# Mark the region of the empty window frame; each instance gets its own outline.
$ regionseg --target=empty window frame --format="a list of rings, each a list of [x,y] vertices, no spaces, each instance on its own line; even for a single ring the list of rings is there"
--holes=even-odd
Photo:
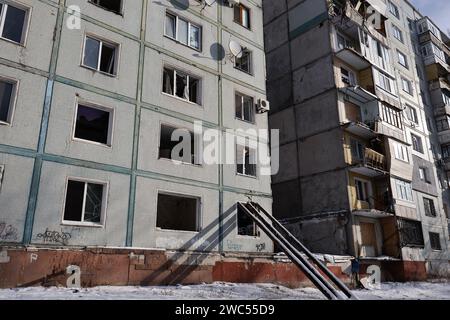
[[[399,218],[398,221],[398,225],[399,229],[401,246],[403,247],[407,246],[418,247],[424,247],[424,240],[421,222],[407,219]]]
[[[167,67],[164,67],[163,72],[163,87],[162,91],[165,93],[182,99],[196,104],[201,105],[200,92],[200,85],[201,81],[196,77],[188,74],[184,72]]]
[[[413,196],[411,183],[402,180],[394,179],[397,193],[397,197],[402,200],[412,202],[414,201]]]
[[[396,39],[403,43],[404,42],[403,35],[402,31],[396,26],[394,25],[392,25],[392,29],[393,35]]]
[[[242,56],[240,57],[236,57],[235,60],[234,64],[235,68],[246,73],[251,74],[252,70],[251,63],[252,65],[252,52],[247,49],[243,49],[242,52]]]
[[[157,220],[156,227],[165,230],[198,232],[200,230],[200,198],[173,194],[159,193],[157,203]]]
[[[257,173],[256,168],[257,168],[256,161],[256,150],[247,146],[237,145],[236,152],[237,174],[252,177],[256,177]]]
[[[403,129],[402,119],[401,115],[401,111],[395,109],[383,103],[381,104],[382,108],[382,120],[389,124],[394,126],[400,129]]]
[[[115,76],[117,73],[118,58],[119,46],[111,42],[107,42],[99,39],[92,36],[87,36],[85,37],[83,58],[82,65],[88,68],[104,73]]]
[[[199,156],[197,156],[198,152],[198,147],[200,142],[199,140],[197,144],[196,138],[194,133],[186,129],[180,129],[189,134],[190,143],[183,140],[183,136],[174,135],[174,132],[179,129],[173,126],[162,124],[160,132],[159,153],[159,159],[168,159],[181,162],[187,164],[201,165],[201,160]],[[175,156],[172,153],[175,147],[180,145],[182,143],[183,148],[180,148],[179,152]]]
[[[248,29],[250,29],[250,9],[242,4],[239,4],[234,6],[234,22],[235,22]]]
[[[100,225],[104,224],[104,219],[106,207],[106,202],[107,184],[80,180],[69,178],[67,184],[65,205],[63,218],[64,222]]]
[[[413,95],[413,86],[412,81],[411,81],[407,79],[402,77],[401,79],[402,87],[403,91],[409,94],[409,95]]]
[[[16,81],[3,78],[0,77],[0,124],[11,124],[14,107],[17,88],[18,83]]]
[[[432,250],[441,251],[442,249],[441,243],[440,240],[440,234],[438,233],[433,232],[429,232],[430,244]]]
[[[121,14],[122,12],[122,0],[89,0],[89,2],[98,6],[106,10],[113,12],[117,14]]]
[[[446,115],[447,116],[437,118],[436,121],[436,125],[438,133],[439,132],[446,131],[450,129],[450,117]]]
[[[112,140],[113,114],[113,110],[98,106],[94,106],[84,103],[78,103],[77,106],[75,123],[74,138],[97,143],[109,146],[111,146]]]
[[[202,32],[201,27],[191,22],[173,14],[166,12],[164,34],[168,37],[194,49],[201,50],[202,38]]]
[[[237,206],[237,232],[239,236],[243,236],[256,237],[258,236],[258,232],[257,227],[255,223],[241,207],[242,206]]]
[[[408,62],[406,55],[401,52],[398,50],[397,49],[398,60],[399,64],[403,66],[404,68],[409,69]]]
[[[411,133],[411,138],[413,147],[413,151],[414,150],[418,152],[423,154],[424,152],[423,144],[422,139],[422,138],[416,135],[412,134]]]
[[[388,5],[390,13],[396,17],[398,20],[400,17],[400,13],[398,8],[392,1],[388,1]]]
[[[11,41],[20,44],[24,43],[28,20],[28,10],[20,6],[15,5],[14,3],[8,2],[0,1],[0,37]]]
[[[252,97],[244,95],[239,93],[235,93],[236,118],[240,120],[245,121],[252,123],[254,123],[255,108],[254,107],[254,100]]]
[[[414,123],[418,125],[419,124],[419,120],[417,112],[417,110],[413,107],[407,104],[405,110],[407,119]]]
[[[351,86],[355,86],[357,83],[355,73],[343,67],[341,67],[341,78],[342,82],[346,84]]]
[[[370,202],[371,193],[370,189],[370,185],[369,182],[358,179],[355,179],[355,184],[357,200],[366,202]]]
[[[366,149],[364,144],[357,140],[351,139],[351,150],[352,158],[358,162],[359,162],[364,160],[365,150]]]
[[[436,217],[437,215],[434,202],[432,199],[426,198],[425,197],[423,198],[425,215],[429,217]]]
[[[395,153],[395,157],[398,161],[399,160],[406,162],[409,162],[409,158],[407,146],[404,145],[396,142],[394,143]]]

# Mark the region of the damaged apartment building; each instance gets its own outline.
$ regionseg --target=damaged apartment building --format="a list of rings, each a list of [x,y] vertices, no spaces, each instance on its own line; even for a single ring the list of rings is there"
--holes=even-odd
[[[182,164],[170,160],[175,143],[171,138],[175,129],[194,131],[194,122],[201,121],[203,127],[220,131],[230,129],[268,129],[268,115],[259,108],[267,104],[265,92],[266,82],[262,2],[257,0],[226,1],[180,0],[155,1],[147,0],[0,0],[0,165],[1,169],[0,208],[0,287],[22,285],[41,279],[48,279],[71,264],[80,265],[84,284],[140,283],[156,265],[170,264],[160,270],[163,276],[183,262],[174,252],[199,252],[191,257],[198,264],[214,265],[214,253],[273,253],[273,245],[266,235],[258,232],[253,222],[237,208],[237,201],[247,201],[249,195],[270,212],[272,205],[270,176],[260,174],[256,164],[250,163],[250,147],[236,145],[237,165],[226,164],[208,165],[199,162],[196,147]],[[122,263],[122,252],[136,266],[136,279]],[[189,281],[211,281],[212,274],[199,270],[205,274]],[[229,50],[230,42],[243,48],[238,57]],[[97,260],[82,248],[90,248],[101,254]],[[133,250],[125,252],[126,248],[152,249],[154,254]],[[162,279],[150,281],[144,283],[163,283]],[[207,258],[200,253],[212,253]],[[109,252],[98,248],[112,248]]]
[[[270,128],[280,128],[280,172],[273,177],[274,216],[281,219],[312,251],[333,254],[350,254],[359,258],[362,264],[379,264],[385,279],[401,274],[403,279],[415,279],[420,275],[449,276],[449,157],[450,57],[449,40],[429,18],[425,17],[406,0],[303,0],[264,0],[265,43],[268,79],[268,97],[271,102]]]

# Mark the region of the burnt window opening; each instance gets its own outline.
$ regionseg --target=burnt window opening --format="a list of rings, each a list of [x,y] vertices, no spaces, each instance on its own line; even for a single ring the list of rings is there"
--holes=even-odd
[[[197,232],[200,231],[200,199],[195,197],[191,197],[179,195],[168,194],[158,193],[157,212],[157,227],[164,230],[185,231]]]
[[[10,81],[4,80],[0,78],[0,123],[10,123],[12,116],[13,103],[15,92],[16,84]]]
[[[109,11],[113,12],[117,14],[121,14],[122,10],[122,0],[90,0],[89,2],[98,6],[108,11]]]
[[[439,233],[429,232],[430,244],[430,245],[433,251],[434,250],[441,251],[442,249],[440,239],[440,235]]]
[[[111,145],[110,136],[111,122],[112,116],[111,112],[98,108],[88,106],[79,104],[77,108],[76,122],[75,129],[74,137],[80,139],[94,142],[110,146]]]
[[[246,236],[255,237],[259,236],[256,224],[246,212],[238,204],[237,209],[237,225],[238,235],[242,236]]]
[[[96,224],[100,224],[102,220],[105,185],[75,180],[68,180],[64,214],[64,221],[69,222],[91,223]]]
[[[27,10],[22,9],[10,4],[1,2],[0,5],[0,37],[17,43],[22,44],[24,40],[25,29],[27,21]]]
[[[436,208],[435,210],[435,205],[433,200],[428,198],[423,198],[425,213],[426,216],[432,217],[436,217],[437,215]]]
[[[422,228],[422,225],[420,221],[408,220],[408,219],[398,218],[398,224],[400,235],[401,247],[419,247],[424,248],[424,240]]]
[[[118,45],[100,40],[90,36],[86,36],[84,48],[83,66],[111,75],[116,75],[117,71],[117,59]]]
[[[181,129],[166,125],[161,125],[160,138],[159,154],[159,158],[172,160],[176,161],[180,161],[184,163],[196,165],[201,165],[201,159],[196,155],[198,154],[197,149],[200,142],[196,143],[196,137],[194,133],[185,129],[185,134],[189,135],[190,142],[190,148],[187,148],[189,145],[185,140],[187,137],[173,135],[175,131]],[[180,148],[179,152],[172,157],[172,154],[175,147]],[[186,148],[182,148],[179,146],[185,146]],[[171,141],[173,137],[175,141]],[[183,143],[183,145],[179,144]]]

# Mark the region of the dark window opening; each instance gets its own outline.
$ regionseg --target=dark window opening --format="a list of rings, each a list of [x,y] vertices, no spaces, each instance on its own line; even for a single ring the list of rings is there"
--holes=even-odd
[[[400,239],[402,247],[412,246],[413,247],[415,246],[420,247],[424,247],[424,239],[422,229],[422,225],[420,221],[416,221],[399,218],[398,223],[400,235]]]
[[[431,217],[436,217],[437,215],[433,199],[423,198],[424,203],[425,215]]]
[[[195,142],[195,135],[192,131],[188,131],[190,138],[190,151],[184,148],[180,148],[179,154],[176,154],[174,159],[172,157],[172,152],[175,147],[181,143],[187,147],[186,141],[183,141],[183,137],[180,137],[176,140],[173,132],[180,128],[177,128],[166,125],[161,125],[160,139],[159,158],[175,160],[180,161],[182,158],[181,162],[188,163],[196,165],[200,165],[199,159],[197,159],[196,154],[196,149],[197,145]],[[172,137],[174,137],[175,141],[172,141]],[[190,152],[189,154],[185,154],[185,152]]]
[[[101,221],[104,185],[71,180],[68,181],[67,189],[64,216],[65,221],[77,222],[100,223]]]
[[[242,55],[240,58],[238,57],[235,58],[235,68],[242,71],[250,74],[251,72],[251,53],[249,50],[245,49],[242,51]]]
[[[442,250],[440,239],[440,234],[438,233],[429,232],[430,244],[432,250]]]
[[[121,14],[122,2],[121,0],[90,0],[90,2],[102,8],[115,13],[117,14]]]
[[[8,4],[0,4],[0,33],[3,38],[19,43],[23,43],[23,37],[26,20],[27,11],[13,6]]]
[[[199,231],[199,200],[198,198],[164,194],[158,194],[157,213],[157,227],[166,230],[189,231],[195,232]]]
[[[249,236],[254,237],[258,236],[257,228],[255,223],[242,208],[238,205],[237,208],[237,223],[238,235],[245,236]]]
[[[10,122],[10,114],[14,88],[14,84],[4,81],[0,80],[0,121],[5,122]]]
[[[110,112],[99,109],[81,105],[78,105],[75,132],[75,138],[86,140],[108,145],[110,144],[109,137],[110,116],[111,116]]]
[[[252,177],[256,177],[257,173],[256,160],[256,153],[255,149],[238,145],[237,148],[237,155],[236,153],[237,159],[237,172],[238,174]]]

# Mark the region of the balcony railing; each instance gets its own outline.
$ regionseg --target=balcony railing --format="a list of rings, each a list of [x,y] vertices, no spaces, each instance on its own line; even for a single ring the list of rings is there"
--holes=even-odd
[[[386,159],[384,155],[373,150],[369,148],[365,148],[364,150],[364,154],[363,159],[357,159],[356,163],[368,168],[377,170],[381,171],[385,171],[386,169]]]

